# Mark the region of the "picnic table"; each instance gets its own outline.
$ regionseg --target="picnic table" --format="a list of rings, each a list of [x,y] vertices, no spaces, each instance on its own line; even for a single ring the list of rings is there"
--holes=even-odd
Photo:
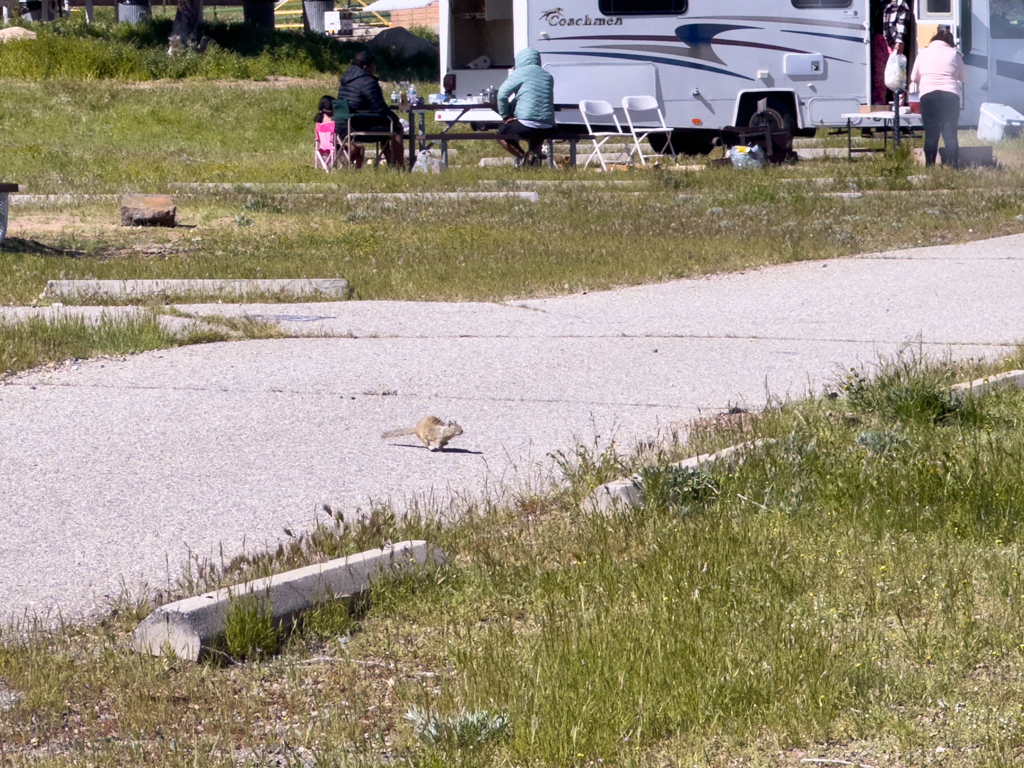
[[[448,165],[448,144],[452,141],[495,141],[499,140],[518,141],[526,139],[516,134],[498,134],[497,129],[501,124],[501,120],[493,110],[497,105],[470,101],[456,101],[437,104],[413,104],[401,105],[409,114],[408,153],[408,166],[410,171],[415,167],[417,142],[422,150],[436,142],[440,143],[442,163]],[[570,166],[575,166],[578,141],[593,139],[589,134],[564,132],[556,130],[546,141],[548,148],[548,164],[550,168],[555,168],[553,145],[556,140],[569,143]],[[451,130],[466,114],[473,112],[481,112],[478,122],[495,122],[495,130],[491,131],[451,132]],[[452,119],[443,121],[448,125],[441,133],[426,133],[425,120],[425,113],[430,111],[457,113]],[[556,111],[567,107],[556,105]]]
[[[7,228],[9,204],[9,194],[19,191],[19,187],[17,184],[5,183],[0,183],[0,244],[5,239]]]
[[[859,128],[861,120],[869,120],[876,124],[880,122],[883,130],[883,151],[887,151],[888,137],[889,130],[893,130],[894,146],[898,149],[900,142],[899,132],[901,127],[915,128],[923,125],[920,115],[912,113],[903,114],[891,109],[890,110],[860,113],[842,113],[840,117],[848,122],[846,126],[848,141],[848,159],[852,159],[853,152],[869,152],[876,151],[872,148],[864,147],[853,149],[852,144],[852,129],[856,120]]]

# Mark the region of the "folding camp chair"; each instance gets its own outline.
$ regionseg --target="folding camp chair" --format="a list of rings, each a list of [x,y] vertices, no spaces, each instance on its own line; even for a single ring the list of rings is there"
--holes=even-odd
[[[319,168],[328,172],[336,166],[337,158],[337,144],[334,122],[315,124],[314,169]]]
[[[342,159],[347,165],[352,165],[353,145],[359,143],[376,143],[376,151],[373,163],[375,168],[380,162],[384,145],[397,135],[394,131],[366,131],[353,129],[353,119],[359,117],[382,117],[377,113],[367,113],[351,112],[348,101],[344,99],[335,99],[334,104],[334,119],[336,124],[344,122],[346,126],[346,135],[340,140],[340,148]]]
[[[652,96],[626,96],[622,100],[622,105],[635,146],[630,153],[630,159],[634,151],[638,154],[642,165],[647,164],[640,143],[652,135],[664,134],[665,144],[662,151],[646,156],[651,158],[664,156],[666,151],[675,160],[676,154],[672,144],[672,129],[667,126],[657,100]]]
[[[594,149],[587,158],[583,167],[586,168],[590,161],[596,156],[603,170],[608,170],[601,149],[608,140],[613,137],[624,138],[625,135],[610,102],[597,100],[580,100],[579,106],[587,131],[593,137]],[[605,126],[610,123],[614,125],[616,131],[596,131],[590,122],[593,118],[594,125]]]

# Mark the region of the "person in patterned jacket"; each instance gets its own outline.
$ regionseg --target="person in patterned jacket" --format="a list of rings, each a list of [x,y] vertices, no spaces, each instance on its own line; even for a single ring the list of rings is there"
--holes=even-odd
[[[890,0],[886,6],[883,15],[883,30],[890,55],[894,51],[899,54],[905,54],[905,43],[911,18],[911,9],[905,0]]]
[[[912,22],[912,11],[906,0],[890,0],[883,5],[872,3],[871,29],[872,33],[872,104],[888,104],[888,90],[884,81],[884,71],[888,58],[893,53],[907,55],[907,42]]]

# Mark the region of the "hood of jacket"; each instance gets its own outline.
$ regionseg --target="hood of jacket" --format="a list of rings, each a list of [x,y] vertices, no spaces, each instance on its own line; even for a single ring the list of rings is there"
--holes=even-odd
[[[541,62],[541,57],[538,50],[531,48],[524,48],[517,53],[515,57],[515,64],[516,68],[520,68],[532,65],[540,66]]]
[[[353,65],[350,65],[340,78],[340,85],[347,85],[362,78],[375,79],[361,68]]]

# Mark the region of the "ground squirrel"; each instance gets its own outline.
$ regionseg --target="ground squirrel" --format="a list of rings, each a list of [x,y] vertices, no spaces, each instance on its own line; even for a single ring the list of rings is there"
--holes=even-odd
[[[450,440],[463,433],[462,427],[455,421],[445,422],[435,416],[426,416],[417,423],[415,427],[392,430],[382,434],[383,439],[415,434],[429,450],[434,451],[442,450]]]

